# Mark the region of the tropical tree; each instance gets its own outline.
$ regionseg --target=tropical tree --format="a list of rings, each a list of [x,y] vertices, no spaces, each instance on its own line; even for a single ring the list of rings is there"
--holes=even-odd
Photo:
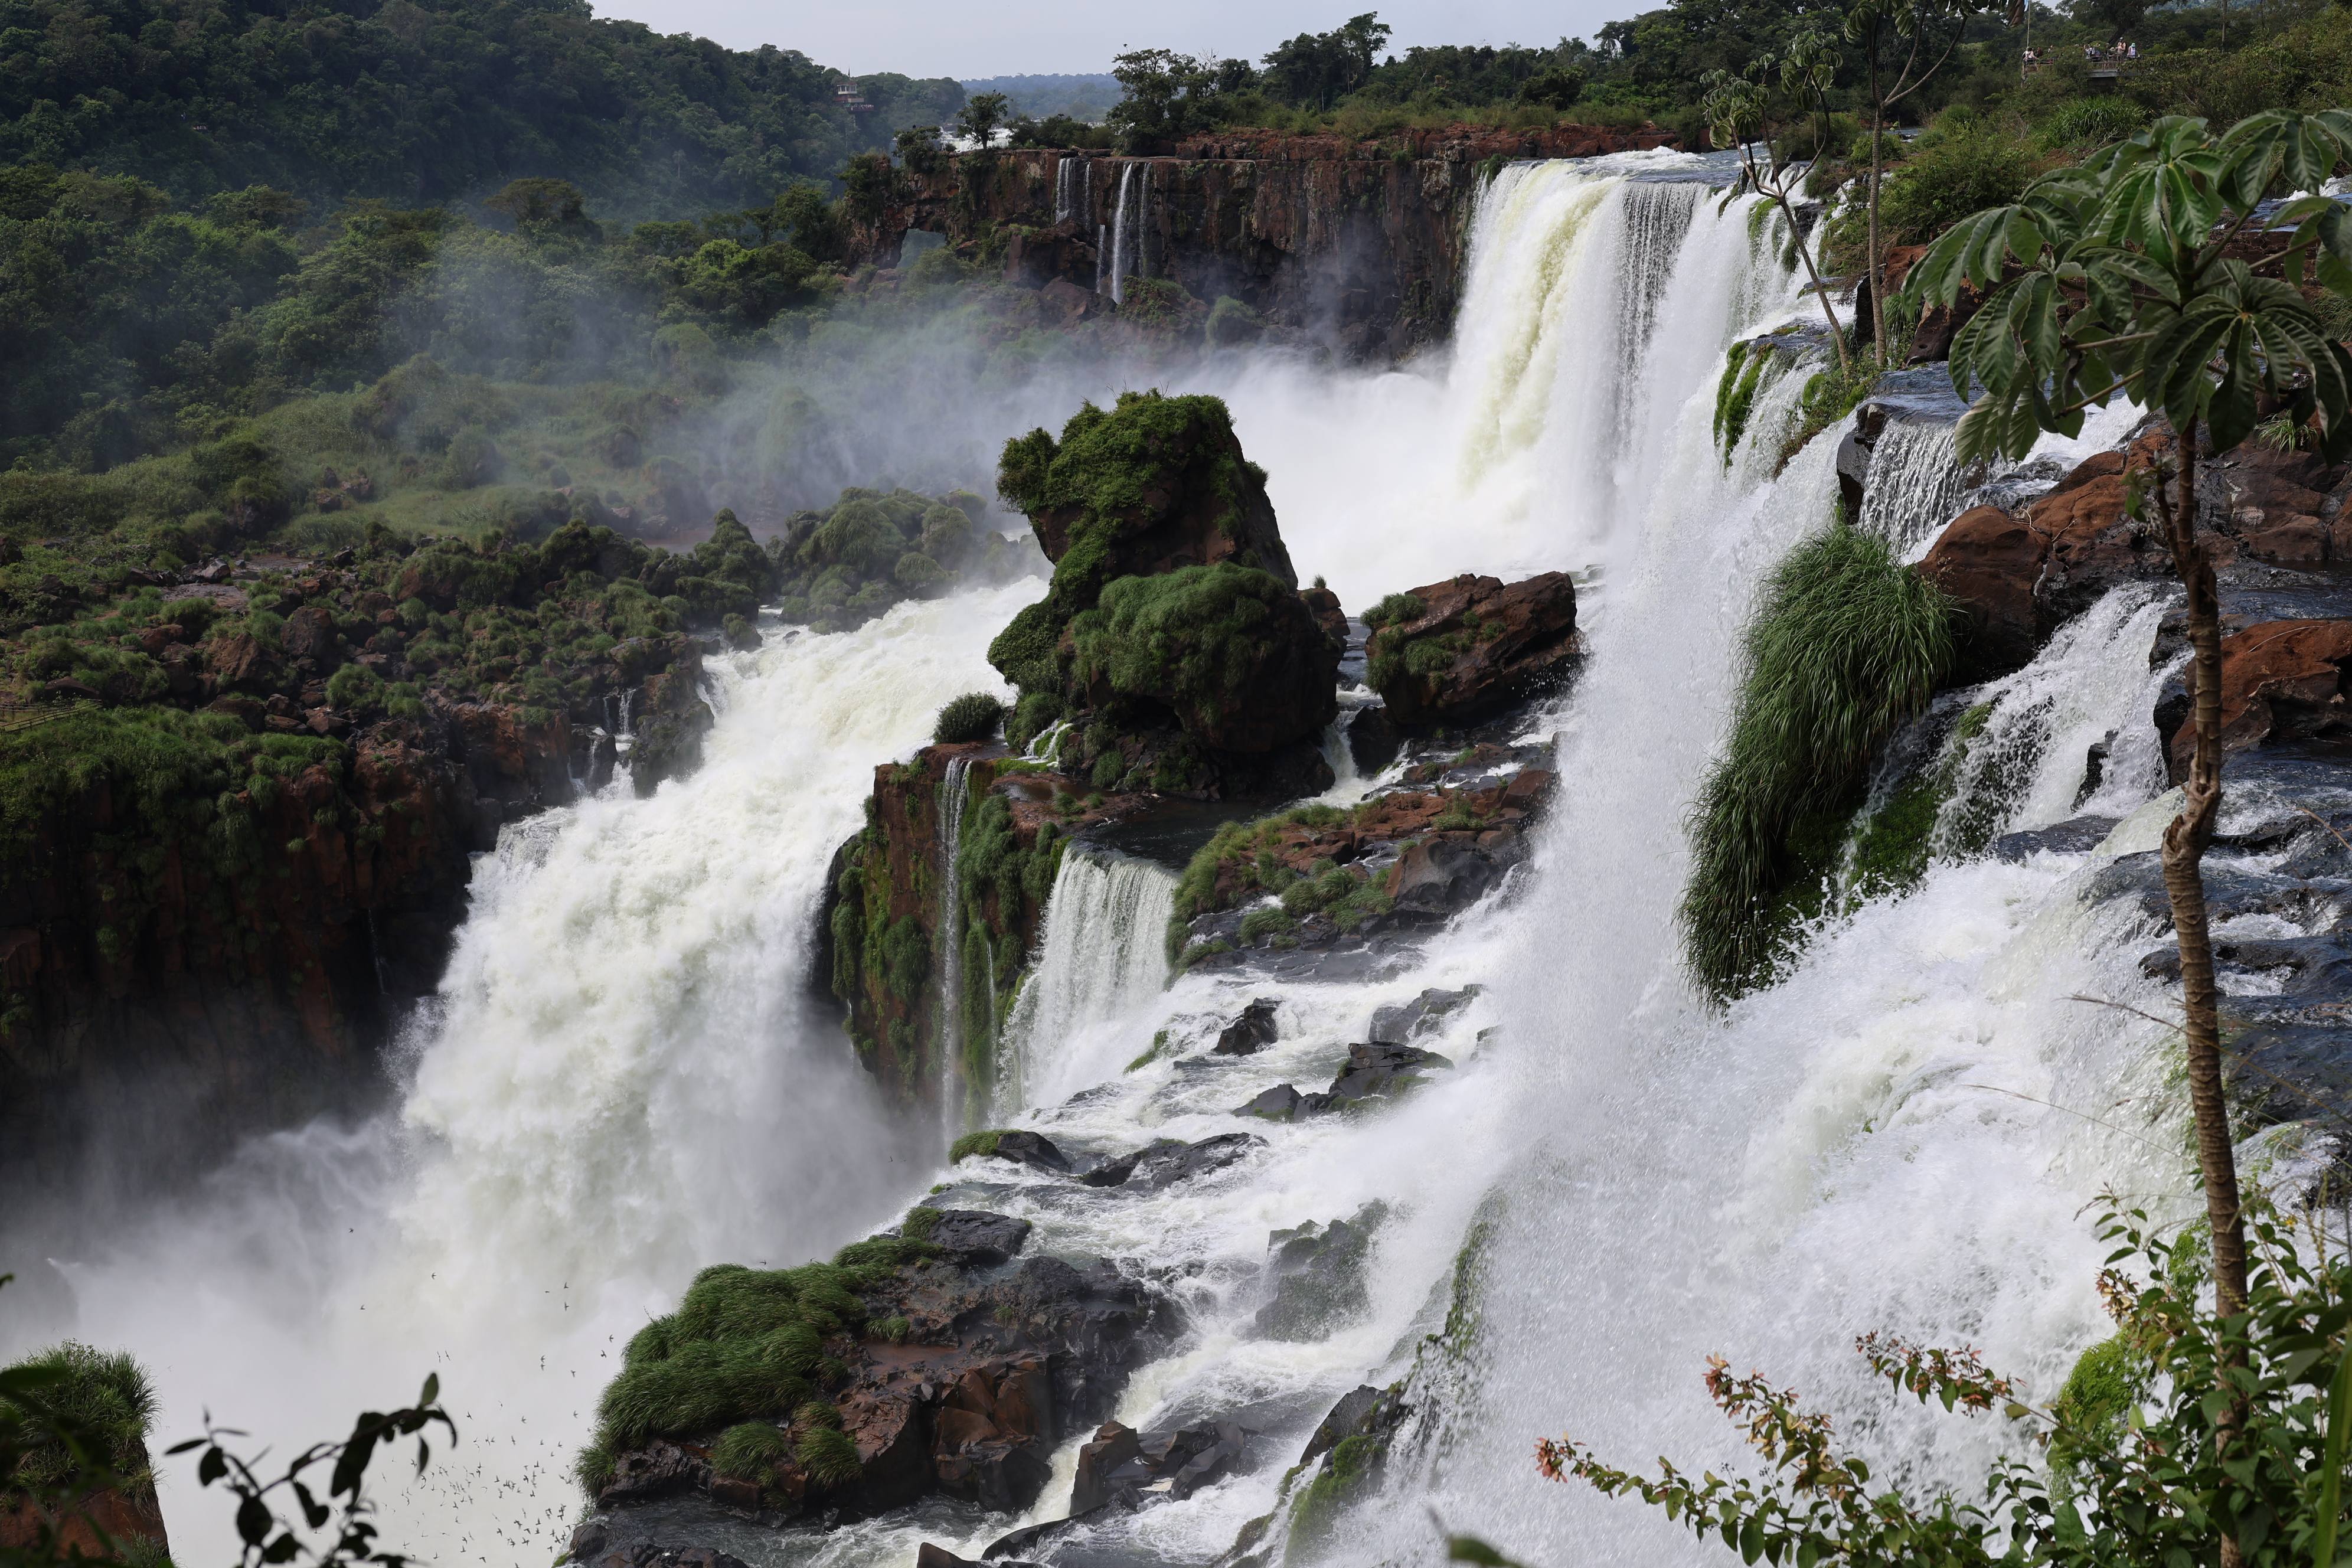
[[[955,119],[959,132],[982,151],[992,147],[996,132],[1010,121],[1011,99],[1001,90],[977,93],[967,100]]]
[[[1776,62],[1769,54],[1750,64],[1748,77],[1720,70],[1710,72],[1702,108],[1709,124],[1711,140],[1717,147],[1737,146],[1742,170],[1729,195],[1736,195],[1750,189],[1769,197],[1780,209],[1809,278],[1810,290],[1821,303],[1842,372],[1851,369],[1845,337],[1830,294],[1818,270],[1808,236],[1797,218],[1793,200],[1803,168],[1781,163],[1772,150],[1766,123],[1771,95],[1766,81]]]
[[[2333,199],[2303,195],[2257,221],[2257,205],[2275,192],[2315,191],[2352,153],[2352,112],[2259,113],[2216,137],[2202,121],[2169,117],[2077,166],[2040,176],[2016,203],[1981,212],[1948,230],[1916,267],[1906,287],[1924,301],[1951,308],[1965,285],[1988,295],[1953,341],[1949,374],[1963,397],[1981,389],[1956,433],[1960,460],[2025,455],[2042,430],[2079,433],[2086,409],[2120,395],[2163,412],[2176,435],[2173,458],[2147,492],[2187,593],[2194,745],[2181,809],[2163,836],[2162,865],[2181,962],[2188,1074],[2221,1311],[2240,1311],[2248,1299],[2246,1246],[2221,1079],[2216,982],[2200,866],[2221,805],[2221,635],[2213,559],[2196,528],[2196,472],[2201,445],[2218,457],[2246,440],[2266,412],[2282,411],[2335,461],[2352,452],[2352,355],[2329,337],[2303,285],[2352,296],[2352,221]],[[2249,231],[2285,234],[2284,244],[2251,261],[2240,252]]]
[[[1863,47],[1870,116],[1870,161],[1865,181],[1867,266],[1872,298],[1872,336],[1877,358],[1884,364],[1888,353],[1880,205],[1884,163],[1884,140],[1891,110],[1921,89],[1951,57],[1981,0],[1854,0],[1843,24],[1847,40]]]

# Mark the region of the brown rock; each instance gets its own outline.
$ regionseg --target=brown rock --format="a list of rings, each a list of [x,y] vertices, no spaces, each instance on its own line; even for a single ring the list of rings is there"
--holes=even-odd
[[[1391,721],[1404,730],[1465,722],[1535,694],[1564,673],[1581,649],[1575,630],[1575,595],[1572,582],[1565,573],[1549,573],[1506,586],[1497,578],[1466,575],[1411,590],[1423,607],[1419,616],[1384,625],[1374,631],[1367,646],[1369,679],[1387,704]]]
[[[260,692],[274,689],[280,679],[278,656],[260,644],[249,632],[241,631],[208,641],[204,647],[207,669],[219,688]]]
[[[160,657],[165,648],[182,640],[184,636],[184,628],[176,622],[149,626],[139,633],[139,642],[142,652],[152,657]]]
[[[2024,666],[2046,636],[2033,593],[2050,548],[2047,537],[1993,506],[1969,509],[1948,525],[1916,569],[1960,604],[1968,620],[1960,642],[1960,667],[1955,678],[1963,682],[1980,681]]]
[[[760,1488],[756,1481],[714,1477],[709,1489],[712,1501],[721,1506],[746,1510],[757,1510],[760,1501]]]
[[[287,652],[295,658],[310,660],[323,671],[331,669],[341,663],[341,643],[331,612],[313,604],[296,610],[286,619],[282,638]]]
[[[1349,638],[1348,618],[1336,595],[1326,588],[1316,586],[1300,590],[1300,595],[1327,637],[1344,647]]]
[[[2345,678],[2352,660],[2352,620],[2292,620],[2260,624],[2224,637],[2221,647],[2221,737],[2225,754],[2269,744],[2352,739],[2352,708],[2347,708]],[[2193,721],[2184,722],[2170,742],[2175,773],[2184,772],[2194,745]]]

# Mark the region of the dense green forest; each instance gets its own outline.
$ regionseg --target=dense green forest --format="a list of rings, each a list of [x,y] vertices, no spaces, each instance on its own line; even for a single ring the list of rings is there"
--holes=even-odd
[[[1824,33],[1836,43],[1829,108],[1850,118],[1867,102],[1865,47],[1843,33],[1851,5],[1822,0],[1674,0],[1673,4],[1605,25],[1591,39],[1565,38],[1551,46],[1387,47],[1391,30],[1372,12],[1283,43],[1256,63],[1148,49],[1120,57],[1118,72],[1128,91],[1108,119],[1131,147],[1224,124],[1370,136],[1451,121],[1522,124],[1565,119],[1601,124],[1661,123],[1696,148],[1706,136],[1702,105],[1714,72],[1750,73],[1783,58],[1801,35]],[[2217,0],[2152,6],[2144,0],[2076,0],[2065,5],[1994,6],[1945,0],[1922,6],[1921,63],[1943,61],[1926,85],[1903,100],[1895,122],[1918,126],[1950,106],[2038,121],[2070,100],[2093,96],[2082,50],[2127,40],[2140,51],[2133,71],[2098,94],[2139,117],[2186,111],[2225,122],[2264,107],[2326,108],[2352,100],[2352,14],[2329,0]],[[1890,24],[1879,50],[1890,79],[1908,47]],[[2029,39],[2043,63],[2030,75],[2021,67]]]
[[[896,126],[948,118],[963,100],[957,83],[884,75],[855,79],[867,110],[837,101],[849,79],[790,50],[734,51],[687,35],[662,36],[637,23],[591,19],[586,0],[9,0],[0,6],[0,153],[7,161],[136,176],[185,204],[259,184],[319,202],[373,197],[408,206],[488,194],[516,176],[561,176],[578,185],[609,217],[688,217],[709,208],[768,201],[794,178],[830,180],[852,153],[885,145]]]

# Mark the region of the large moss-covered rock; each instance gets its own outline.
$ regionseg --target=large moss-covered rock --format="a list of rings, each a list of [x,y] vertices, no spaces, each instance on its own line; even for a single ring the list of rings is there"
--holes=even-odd
[[[1329,781],[1313,741],[1335,713],[1336,670],[1343,649],[1301,595],[1258,468],[1244,457],[1223,403],[1211,396],[1167,397],[1156,392],[1123,395],[1111,411],[1086,405],[1055,437],[1042,428],[1006,443],[998,478],[1002,499],[1026,513],[1055,571],[1046,597],[1021,612],[992,646],[989,658],[1025,695],[1013,728],[1016,742],[1033,731],[1032,717],[1073,720],[1059,764],[1097,788],[1147,789],[1207,798],[1313,793]]]
[[[1151,392],[1123,394],[1109,412],[1087,403],[1066,425],[1059,440],[1041,427],[1007,442],[999,468],[999,497],[1028,517],[1055,573],[1046,599],[1024,611],[990,648],[991,662],[1025,691],[1057,689],[1066,670],[1056,651],[1072,617],[1093,607],[1112,580],[1229,561],[1265,573],[1289,590],[1297,583],[1265,489],[1265,473],[1244,458],[1223,401],[1207,395],[1171,397]]]
[[[1076,674],[1097,709],[1121,700],[1165,708],[1188,733],[1216,750],[1260,753],[1318,734],[1337,712],[1335,650],[1299,595],[1266,573],[1224,562],[1150,576],[1121,577],[1107,586],[1097,607],[1077,616],[1071,628]]]
[[[985,501],[962,490],[939,500],[904,489],[887,492],[850,488],[831,509],[797,512],[772,545],[780,615],[789,622],[805,622],[823,631],[848,629],[873,618],[905,599],[937,596],[966,583],[1008,581],[1034,563],[983,521]]]

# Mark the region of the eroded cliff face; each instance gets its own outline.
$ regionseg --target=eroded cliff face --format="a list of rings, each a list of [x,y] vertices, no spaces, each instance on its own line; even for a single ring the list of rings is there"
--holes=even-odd
[[[196,1167],[252,1129],[294,1125],[324,1110],[355,1108],[383,1085],[375,1060],[404,1005],[436,988],[465,904],[472,853],[494,845],[499,824],[570,799],[571,730],[561,711],[536,720],[510,705],[436,703],[423,721],[383,722],[304,765],[255,773],[216,799],[97,769],[80,796],[49,812],[26,854],[0,860],[0,1161],[15,1191],[87,1192],[100,1179],[131,1192]]]
[[[1397,357],[1447,335],[1466,271],[1469,219],[1482,180],[1504,161],[1581,156],[1672,145],[1669,132],[1575,126],[1517,132],[1453,126],[1364,142],[1243,130],[1178,141],[1164,155],[1140,158],[1090,152],[1022,150],[944,157],[931,170],[906,170],[899,198],[854,237],[858,259],[897,266],[908,230],[943,234],[950,244],[1003,265],[1008,281],[1108,297],[1114,273],[1171,279],[1201,301],[1234,297],[1276,326],[1318,334],[1353,358]],[[1094,307],[1070,298],[1069,315]]]

